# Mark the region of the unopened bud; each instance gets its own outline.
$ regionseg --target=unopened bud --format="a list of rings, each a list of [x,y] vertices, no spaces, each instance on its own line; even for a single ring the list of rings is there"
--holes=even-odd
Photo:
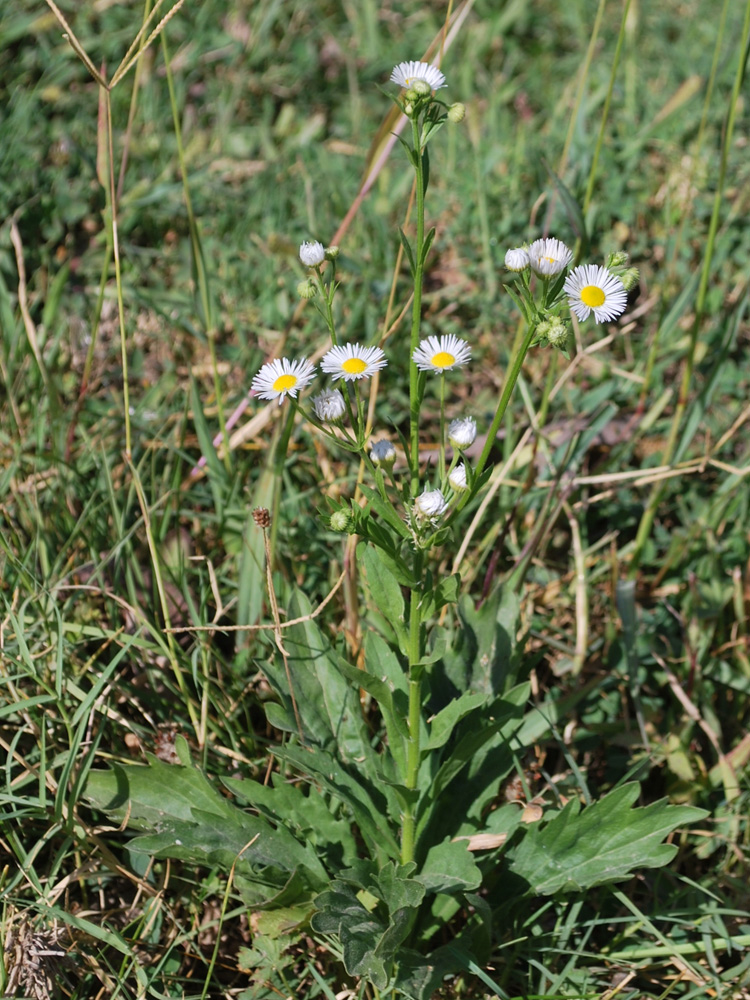
[[[559,320],[552,320],[549,325],[546,335],[547,339],[552,346],[559,348],[564,348],[568,340],[568,330],[566,325]]]
[[[411,89],[420,97],[426,97],[432,95],[432,89],[429,83],[425,80],[418,79],[414,81]]]
[[[351,520],[351,516],[349,512],[343,509],[339,509],[332,514],[330,520],[330,525],[332,529],[338,532],[346,532],[350,526]]]
[[[609,254],[607,260],[607,268],[623,267],[628,264],[629,256],[625,251],[616,251]]]
[[[325,255],[326,259],[332,261],[338,258],[340,251],[338,245],[328,246],[325,251]]]
[[[315,295],[317,291],[316,284],[310,279],[302,281],[297,285],[297,294],[303,299],[312,299]]]
[[[374,465],[381,466],[391,467],[395,461],[396,457],[396,449],[392,443],[384,439],[374,442],[371,449],[370,457]]]
[[[419,95],[413,84],[405,91],[404,96],[406,101],[414,103],[419,99]]]
[[[627,292],[630,291],[638,284],[640,277],[639,268],[633,267],[627,269],[620,274],[620,278]]]
[[[457,124],[463,121],[466,113],[465,104],[458,102],[451,104],[448,109],[447,116],[452,123]]]

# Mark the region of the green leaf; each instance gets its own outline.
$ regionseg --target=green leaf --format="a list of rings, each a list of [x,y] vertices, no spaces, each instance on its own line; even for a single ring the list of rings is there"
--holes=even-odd
[[[448,678],[459,691],[468,691],[497,695],[508,689],[515,681],[518,657],[516,637],[520,612],[520,604],[517,596],[510,590],[497,589],[479,608],[475,608],[473,600],[466,594],[459,600],[458,611],[461,627],[456,633],[452,645],[443,657]]]
[[[416,877],[428,893],[450,893],[474,889],[481,884],[482,874],[475,862],[466,842],[446,840],[430,848],[421,871]]]
[[[452,734],[456,725],[479,705],[484,705],[487,701],[486,694],[467,692],[452,701],[434,717],[430,725],[430,735],[428,741],[422,748],[423,756],[445,744]]]
[[[415,266],[413,252],[410,244],[402,228],[398,226],[398,231],[401,243],[405,253],[410,269],[412,276],[415,274]]]
[[[366,496],[372,508],[405,539],[411,542],[412,538],[409,529],[393,507],[389,504],[382,500],[377,491],[365,484],[360,484],[360,491]]]
[[[664,838],[678,827],[706,817],[707,811],[688,806],[670,806],[664,798],[645,807],[630,808],[640,795],[640,784],[631,782],[616,789],[582,811],[578,798],[571,800],[559,814],[544,826],[531,826],[516,849],[509,854],[509,870],[527,883],[527,894],[552,895],[558,892],[577,891],[596,885],[629,878],[636,869],[660,867],[668,863],[677,852],[677,846],[663,843]]]
[[[332,881],[330,890],[322,893],[314,900],[317,911],[311,919],[312,928],[321,933],[332,933],[338,935],[343,948],[345,968],[350,975],[368,976],[379,989],[384,989],[391,977],[393,963],[400,946],[413,926],[415,913],[425,894],[424,886],[411,876],[415,864],[404,865],[388,862],[378,872],[371,862],[360,861]],[[369,911],[360,899],[364,892],[381,900],[387,913],[382,915],[383,906]]]
[[[433,243],[436,233],[435,227],[432,227],[426,235],[423,245],[421,257],[421,263],[424,264]]]
[[[365,780],[363,775],[352,776],[340,762],[330,754],[318,748],[288,746],[276,751],[276,755],[294,765],[302,774],[314,776],[318,783],[348,806],[373,856],[382,858],[384,863],[389,857],[398,857],[400,853],[399,846],[389,826],[387,815],[389,811],[385,796],[395,792],[384,782],[377,788]]]
[[[228,870],[239,859],[236,870],[245,877],[280,887],[287,881],[290,873],[301,872],[307,885],[318,888],[329,879],[312,846],[299,843],[283,825],[274,827],[263,819],[244,812],[219,793],[197,767],[169,764],[150,757],[148,765],[119,764],[106,771],[90,771],[83,796],[88,803],[117,820],[127,818],[128,826],[149,832],[130,841],[130,850],[155,856],[178,858],[209,865],[217,864]]]
[[[294,708],[288,688],[290,678],[305,740],[323,747],[336,747],[344,762],[361,758],[369,741],[362,718],[357,692],[347,681],[339,668],[341,658],[313,619],[309,619],[283,630],[283,643],[288,656],[289,679],[280,654],[264,664],[264,670],[282,702],[283,710],[270,703],[266,705],[269,721],[286,731],[297,732]],[[309,615],[312,609],[306,596],[295,588],[287,604],[289,618],[297,618]]]
[[[401,777],[405,779],[406,773],[406,745],[409,735],[406,719],[408,715],[408,696],[404,690],[394,690],[393,685],[385,675],[379,678],[352,665],[341,665],[352,684],[357,685],[375,698],[378,703],[386,728],[389,749]],[[366,663],[378,664],[376,658],[367,652],[368,646],[371,651],[375,638],[385,645],[376,633],[370,632],[366,638]]]
[[[325,796],[316,785],[291,783],[278,773],[273,773],[271,786],[263,785],[258,781],[241,778],[223,778],[223,784],[242,801],[254,807],[262,816],[275,825],[282,825],[292,833],[298,841],[314,845],[322,861],[335,869],[344,864],[349,864],[357,855],[357,843],[352,833],[349,815],[338,816],[343,810],[338,800]]]
[[[400,585],[380,557],[380,552],[373,546],[361,542],[357,547],[357,555],[365,574],[367,584],[376,606],[395,631],[403,652],[406,652],[407,638],[405,623],[405,604]]]

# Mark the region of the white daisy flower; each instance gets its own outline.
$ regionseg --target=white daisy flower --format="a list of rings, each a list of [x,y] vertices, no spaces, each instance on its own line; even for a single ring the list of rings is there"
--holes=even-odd
[[[466,490],[468,487],[466,471],[464,463],[459,463],[452,471],[449,476],[449,483],[455,492],[460,492]]]
[[[322,264],[325,259],[325,248],[319,241],[304,241],[299,248],[299,258],[302,264],[308,267],[314,267]]]
[[[509,249],[506,253],[504,262],[506,269],[516,272],[524,271],[530,265],[530,260],[528,251],[524,248]]]
[[[345,413],[346,409],[344,397],[338,389],[325,389],[318,395],[313,398],[312,402],[314,411],[317,418],[324,423],[333,423],[342,419]]]
[[[332,347],[323,357],[321,363],[321,369],[332,376],[334,380],[343,378],[347,381],[371,377],[377,371],[386,366],[387,362],[383,351],[377,347],[366,347],[358,344]]]
[[[622,281],[602,266],[592,265],[583,265],[575,268],[567,277],[564,288],[571,309],[580,320],[585,320],[593,311],[596,323],[602,323],[614,320],[624,312],[627,304],[627,293]]]
[[[414,508],[417,515],[426,518],[433,519],[442,515],[448,506],[447,502],[440,490],[426,490],[416,498],[414,502]]]
[[[573,253],[565,244],[555,238],[537,239],[528,249],[530,267],[538,274],[544,276],[557,275],[573,260]]]
[[[471,348],[467,342],[453,335],[446,335],[439,337],[431,336],[421,342],[414,352],[412,359],[420,370],[442,372],[465,364],[471,359]]]
[[[390,77],[390,81],[397,84],[404,89],[410,88],[417,82],[423,82],[428,84],[431,90],[436,90],[446,86],[446,79],[443,73],[436,67],[428,63],[416,61],[409,61],[398,64],[393,70]]]
[[[466,417],[453,419],[449,425],[448,434],[449,440],[452,446],[458,450],[464,450],[472,445],[476,437],[476,420],[472,417]]]
[[[264,364],[253,379],[251,388],[260,398],[270,400],[278,398],[280,406],[286,394],[296,398],[298,392],[305,388],[315,375],[315,366],[307,359],[301,359],[293,361],[283,358]]]
[[[392,465],[396,458],[396,450],[394,445],[389,441],[382,439],[373,444],[370,453],[370,457],[374,465]]]

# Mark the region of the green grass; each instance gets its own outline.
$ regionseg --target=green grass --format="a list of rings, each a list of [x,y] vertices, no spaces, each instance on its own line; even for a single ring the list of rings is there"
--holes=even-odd
[[[61,983],[59,996],[254,996],[240,949],[251,947],[259,913],[249,913],[224,873],[177,862],[146,863],[127,848],[127,836],[82,798],[89,769],[122,760],[138,761],[184,734],[194,758],[212,776],[263,779],[281,736],[262,707],[273,696],[262,669],[273,651],[272,632],[165,632],[193,625],[271,622],[260,534],[251,509],[276,504],[274,545],[276,594],[297,583],[314,607],[325,599],[346,565],[342,538],[320,520],[328,495],[353,495],[356,473],[297,426],[280,478],[266,467],[281,426],[275,412],[221,458],[209,446],[268,353],[311,354],[326,331],[313,307],[299,308],[297,246],[304,238],[332,239],[365,177],[369,149],[390,105],[379,89],[400,59],[420,58],[442,26],[447,5],[187,1],[165,28],[187,179],[186,189],[159,39],[112,93],[116,185],[124,148],[129,152],[117,212],[129,398],[126,404],[96,87],[52,13],[30,0],[7,5],[0,14],[0,840],[8,859],[3,877],[3,933],[9,943],[2,977],[14,977],[33,947],[62,952],[42,964]],[[696,1],[632,4],[585,220],[590,259],[624,248],[642,271],[627,314],[609,328],[585,325],[573,368],[549,350],[530,353],[494,457],[509,461],[532,417],[539,421],[474,527],[460,569],[474,601],[501,578],[519,592],[525,671],[532,671],[539,696],[588,691],[559,729],[525,762],[528,792],[554,809],[583,787],[596,799],[632,771],[644,783],[644,802],[666,797],[710,810],[709,819],[677,835],[681,851],[669,868],[495,919],[488,966],[445,984],[445,997],[491,995],[530,997],[745,997],[748,983],[748,266],[746,108],[740,103],[718,204],[718,226],[698,327],[694,325],[735,76],[743,5],[728,5],[725,25]],[[574,218],[553,174],[583,206],[606,100],[622,10],[607,4],[588,74],[580,81],[597,5],[476,1],[442,64],[467,119],[433,146],[428,217],[437,229],[424,295],[424,333],[459,333],[480,361],[455,383],[451,417],[465,410],[489,425],[518,330],[518,315],[503,287],[505,248],[548,231],[574,245]],[[371,343],[404,307],[411,287],[404,267],[388,304],[411,177],[398,146],[341,241],[336,323],[353,338]],[[94,65],[110,77],[136,35],[143,11],[135,4],[68,4],[62,10]],[[288,965],[261,974],[258,996],[335,994],[353,984],[314,938]],[[347,586],[337,591],[318,620],[327,635],[355,653],[366,622],[346,604]],[[696,331],[694,367],[668,477],[653,494]],[[391,383],[378,401],[378,424],[407,430],[408,393]],[[409,314],[386,344],[393,366],[407,363]],[[643,512],[654,495],[654,523],[633,562]],[[28,317],[23,319],[17,246],[25,263]],[[10,978],[19,996],[37,983]],[[446,570],[463,535],[446,549]]]

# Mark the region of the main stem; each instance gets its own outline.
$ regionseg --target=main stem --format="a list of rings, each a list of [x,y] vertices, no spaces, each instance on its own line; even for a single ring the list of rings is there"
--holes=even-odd
[[[422,552],[417,550],[414,555],[414,573],[419,585],[411,591],[409,618],[409,689],[407,761],[405,786],[412,793],[417,787],[420,757],[421,692],[422,656],[421,640]],[[402,826],[401,858],[403,865],[413,861],[415,852],[416,803],[411,796],[404,808]]]
[[[417,118],[412,118],[412,124],[416,179],[416,229],[414,287],[410,352],[410,436],[411,458],[411,494],[416,497],[419,487],[419,417],[420,403],[418,385],[418,369],[412,357],[419,344],[423,274],[424,214],[424,183],[422,153],[420,142],[419,124]]]

